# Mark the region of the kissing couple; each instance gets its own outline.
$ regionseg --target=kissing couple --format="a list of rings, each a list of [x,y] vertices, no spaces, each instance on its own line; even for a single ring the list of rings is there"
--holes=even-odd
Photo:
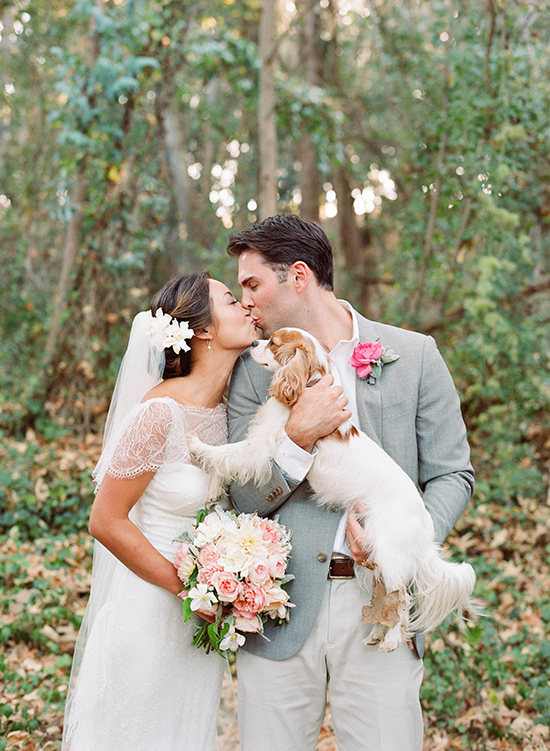
[[[318,224],[290,213],[269,218],[231,237],[227,252],[238,259],[239,302],[224,284],[205,273],[176,277],[152,297],[151,310],[137,314],[116,384],[105,429],[104,448],[94,474],[97,491],[90,515],[89,530],[95,539],[91,595],[77,643],[65,715],[63,751],[208,751],[214,749],[224,661],[191,645],[194,623],[184,620],[181,605],[182,584],[174,567],[175,539],[207,502],[209,479],[190,454],[186,436],[191,433],[212,446],[242,440],[269,388],[271,375],[251,358],[250,349],[259,328],[267,339],[281,327],[296,327],[311,333],[327,351],[338,375],[339,385],[329,373],[305,390],[291,409],[284,436],[273,457],[271,478],[262,485],[233,483],[229,492],[236,511],[275,517],[292,532],[292,553],[287,571],[295,577],[286,587],[295,608],[283,629],[266,624],[264,635],[250,634],[237,653],[239,727],[242,751],[314,751],[325,712],[328,693],[339,751],[421,751],[423,731],[419,691],[422,678],[423,634],[387,654],[364,644],[372,625],[361,621],[361,610],[370,597],[357,586],[354,564],[364,564],[366,556],[358,542],[362,530],[354,513],[317,504],[305,478],[315,459],[315,443],[349,419],[392,457],[423,493],[423,501],[433,520],[436,541],[442,543],[471,500],[474,478],[459,401],[448,370],[431,337],[366,319],[333,293],[333,261],[330,241]],[[359,344],[380,342],[400,357],[366,379],[350,361]]]

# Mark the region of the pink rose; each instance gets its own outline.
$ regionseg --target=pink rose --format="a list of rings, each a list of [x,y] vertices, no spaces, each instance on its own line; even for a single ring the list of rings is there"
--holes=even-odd
[[[234,607],[233,614],[235,619],[234,628],[242,632],[255,633],[262,631],[262,623],[259,617],[249,612],[236,610]]]
[[[285,557],[270,557],[268,564],[269,570],[270,575],[275,579],[281,579],[285,575],[286,567],[286,562]]]
[[[380,342],[363,341],[355,347],[352,355],[349,359],[349,364],[356,368],[358,377],[365,378],[372,372],[372,364],[378,361],[384,353],[385,349]]]
[[[184,540],[180,545],[175,555],[174,562],[174,567],[178,568],[182,561],[189,555],[189,551],[190,543]]]
[[[261,611],[265,604],[265,595],[262,589],[252,584],[244,583],[243,586],[241,595],[234,602],[234,607],[242,611],[250,613],[256,613]]]
[[[260,528],[262,531],[262,540],[272,543],[276,543],[278,539],[278,534],[277,530],[272,527],[269,523],[263,521],[260,526]]]
[[[210,543],[201,550],[198,555],[198,559],[200,566],[198,576],[198,581],[203,583],[212,584],[212,578],[214,574],[222,570],[221,565],[217,562],[219,561],[220,553],[215,544]]]
[[[211,577],[211,583],[215,588],[218,593],[220,601],[227,602],[233,602],[241,593],[241,584],[233,573],[222,571],[216,571]]]
[[[175,555],[174,561],[174,565],[177,571],[178,576],[184,584],[188,584],[189,578],[195,567],[195,560],[189,552],[190,542],[182,542]]]
[[[201,566],[207,567],[211,567],[215,565],[220,557],[220,553],[218,549],[215,544],[212,543],[207,545],[199,552],[198,556],[198,560]]]
[[[221,571],[221,567],[214,565],[210,566],[202,566],[199,570],[197,578],[197,582],[205,583],[211,585],[214,576]]]
[[[270,617],[274,619],[276,618],[289,620],[289,608],[294,607],[295,606],[289,602],[289,594],[277,584],[273,584],[266,592],[266,601],[265,610]]]
[[[258,586],[263,584],[270,579],[270,571],[267,564],[263,559],[258,561],[254,562],[252,566],[249,571],[248,578],[251,584]]]

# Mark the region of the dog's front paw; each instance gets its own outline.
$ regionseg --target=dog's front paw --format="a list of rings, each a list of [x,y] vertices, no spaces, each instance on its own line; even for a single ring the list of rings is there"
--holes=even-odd
[[[200,450],[201,446],[203,445],[199,438],[198,438],[196,434],[192,433],[186,433],[187,444],[189,449],[194,456],[198,450]]]
[[[187,440],[187,444],[190,452],[193,457],[194,458],[201,463],[207,461],[208,457],[207,453],[209,446],[201,441],[195,434],[190,433],[186,435]]]

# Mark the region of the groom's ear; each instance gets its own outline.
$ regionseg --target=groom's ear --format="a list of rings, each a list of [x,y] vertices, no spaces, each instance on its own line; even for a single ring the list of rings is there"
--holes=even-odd
[[[270,394],[279,402],[288,408],[292,407],[304,391],[311,369],[311,360],[308,353],[299,347],[292,358],[283,366],[277,371],[270,387]]]
[[[291,281],[297,293],[303,292],[307,287],[312,276],[312,271],[306,263],[302,261],[296,261],[289,268],[287,279]]]

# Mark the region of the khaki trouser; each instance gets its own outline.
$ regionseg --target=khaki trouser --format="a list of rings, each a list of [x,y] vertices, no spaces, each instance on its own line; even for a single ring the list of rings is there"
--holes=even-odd
[[[268,660],[239,650],[237,654],[239,721],[242,751],[314,751],[325,712],[327,688],[339,751],[421,751],[423,731],[419,692],[423,671],[423,664],[404,643],[393,653],[381,653],[376,646],[366,646],[361,643],[371,627],[361,621],[361,607],[368,602],[368,596],[360,592],[354,579],[334,580],[328,582],[320,614],[312,631],[302,649],[291,658],[281,661]]]

